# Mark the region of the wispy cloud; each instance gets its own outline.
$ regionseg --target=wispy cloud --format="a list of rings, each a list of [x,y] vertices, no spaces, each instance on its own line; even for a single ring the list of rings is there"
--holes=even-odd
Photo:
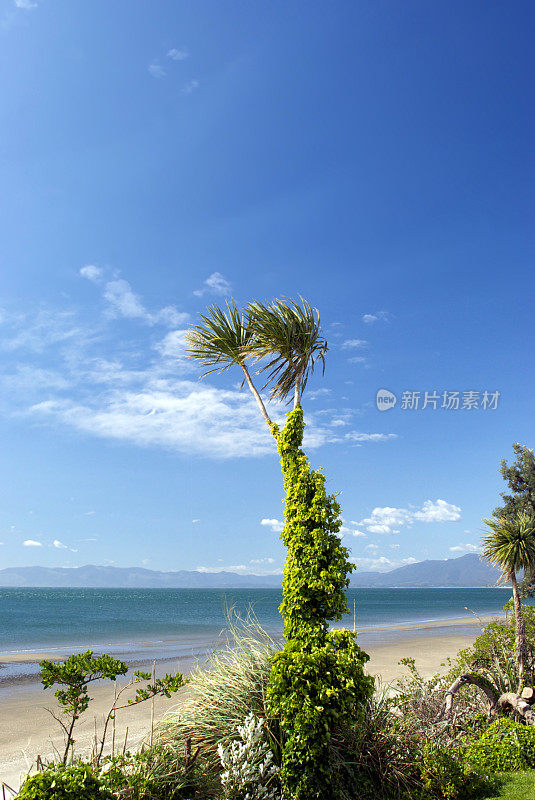
[[[204,282],[202,288],[194,291],[193,294],[198,297],[201,297],[206,294],[221,295],[225,296],[230,294],[232,289],[230,282],[220,273],[216,271],[211,274]]]
[[[180,329],[171,331],[159,342],[155,346],[164,358],[176,359],[183,358],[186,344],[186,338],[187,329]]]
[[[363,322],[367,324],[372,324],[379,321],[389,322],[391,318],[391,315],[388,311],[382,310],[371,313],[363,314],[362,318]]]
[[[354,431],[352,431],[345,434],[344,438],[348,441],[359,442],[382,442],[392,440],[397,438],[397,434],[391,433],[383,434],[385,433],[365,433]]]
[[[14,5],[18,8],[27,10],[35,8],[38,6],[38,3],[31,0],[14,0]]]
[[[97,282],[101,277],[104,271],[99,267],[93,264],[89,264],[80,268],[79,272],[80,276],[92,281]]]
[[[174,305],[169,305],[153,312],[147,310],[140,297],[133,290],[129,282],[121,278],[117,278],[106,282],[103,289],[103,297],[107,304],[106,314],[113,318],[121,317],[140,320],[149,325],[163,324],[171,327],[182,325],[189,320],[189,313],[178,311]],[[98,281],[102,275],[102,270],[94,265],[87,265],[80,270],[80,275],[94,282]]]
[[[344,524],[340,529],[340,535],[345,536],[362,537],[366,538],[367,534],[353,527],[348,527],[350,526]]]
[[[185,84],[181,89],[182,93],[187,95],[191,94],[197,90],[200,86],[200,82],[196,79],[192,79]]]
[[[28,539],[23,542],[23,546],[28,547],[42,547],[42,543],[38,541],[30,539]]]
[[[259,575],[263,576],[274,575],[281,575],[283,570],[279,568],[270,570],[257,568],[263,564],[270,564],[274,563],[274,559],[251,559],[248,564],[243,564],[223,566],[197,566],[196,571],[203,573],[215,573],[228,572],[246,575]]]
[[[363,349],[368,347],[369,343],[367,340],[357,339],[347,339],[342,343],[341,347],[344,349]]]
[[[56,539],[53,542],[53,547],[57,549],[66,550],[68,550],[74,553],[78,552],[77,549],[74,549],[64,544],[60,541],[60,540]]]
[[[398,560],[392,560],[384,556],[378,556],[374,557],[357,557],[349,559],[356,565],[358,570],[378,572],[387,572],[399,567],[411,564],[417,563],[417,559],[413,557],[409,557]]]
[[[189,53],[186,48],[180,47],[182,48],[174,48],[170,49],[167,53],[167,57],[175,61],[181,61],[185,60],[189,57]]]
[[[275,444],[248,392],[237,388],[220,388],[193,380],[189,376],[197,373],[184,351],[184,323],[189,316],[170,305],[152,310],[147,308],[142,299],[124,278],[106,279],[104,270],[99,274],[87,269],[83,277],[102,293],[106,311],[95,321],[87,322],[73,309],[42,308],[33,313],[5,313],[3,346],[5,355],[0,364],[0,413],[27,417],[46,425],[68,427],[83,434],[141,446],[162,448],[186,454],[214,458],[256,457],[276,454]],[[350,429],[354,410],[333,408],[308,413],[304,445],[311,449],[327,445],[359,445],[392,438],[390,434],[363,433]],[[202,292],[224,292],[230,290],[228,280],[216,272],[206,280]],[[142,322],[144,327],[132,331],[132,339],[122,331],[119,338],[113,320],[120,318]],[[269,404],[273,420],[283,421],[286,409],[282,404]],[[155,341],[152,329],[158,323],[174,328]]]
[[[165,69],[157,62],[152,62],[148,67],[148,71],[151,76],[157,79],[161,79],[165,77],[166,73]]]
[[[481,545],[477,545],[470,543],[458,543],[460,544],[451,547],[448,549],[452,552],[467,553],[481,553]]]

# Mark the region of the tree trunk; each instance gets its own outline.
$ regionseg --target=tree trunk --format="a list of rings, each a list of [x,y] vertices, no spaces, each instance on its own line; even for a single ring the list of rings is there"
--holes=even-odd
[[[531,708],[531,698],[525,698],[525,692],[522,693],[523,697],[511,691],[500,696],[497,703],[497,710],[502,711],[506,706],[510,706],[514,711],[525,720],[526,724],[531,725],[535,724],[535,714]]]
[[[303,376],[302,372],[298,372],[296,375],[294,391],[294,410],[300,405],[301,399],[301,385]]]
[[[519,676],[519,692],[522,687],[524,676],[525,666],[527,659],[527,650],[525,634],[525,628],[518,586],[515,572],[511,571],[511,579],[515,617],[516,658],[517,665]]]
[[[267,411],[261,397],[252,380],[250,376],[249,372],[247,368],[244,364],[240,364],[241,367],[244,373],[245,379],[251,392],[253,395],[258,405],[262,415],[267,425],[271,430],[272,422],[267,413]]]

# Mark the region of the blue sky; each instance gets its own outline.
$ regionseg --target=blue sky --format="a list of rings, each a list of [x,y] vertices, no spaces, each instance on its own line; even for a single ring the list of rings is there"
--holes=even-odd
[[[0,0],[1,175],[0,210],[0,566],[108,564],[166,569],[231,569],[241,572],[277,572],[285,558],[279,538],[283,491],[277,455],[255,407],[232,372],[199,383],[197,368],[182,357],[183,332],[210,303],[303,295],[319,308],[329,345],[326,375],[315,375],[304,398],[311,463],[324,467],[330,489],[341,493],[345,540],[359,569],[386,569],[418,559],[453,557],[477,548],[483,516],[491,514],[504,487],[497,468],[515,441],[534,445],[533,308],[533,5],[526,2],[345,2],[154,0],[150,3],[55,0]],[[381,387],[398,396],[395,408],[379,412],[374,398]],[[443,392],[460,392],[460,408],[441,408]],[[420,392],[419,409],[403,408],[402,392]],[[500,392],[496,408],[482,408],[484,392]],[[462,408],[464,392],[478,392],[478,408]],[[436,392],[440,401],[422,408],[426,393]]]

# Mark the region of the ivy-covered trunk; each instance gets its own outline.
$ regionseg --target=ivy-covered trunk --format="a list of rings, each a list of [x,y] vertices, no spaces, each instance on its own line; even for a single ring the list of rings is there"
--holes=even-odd
[[[278,445],[286,491],[285,524],[281,537],[287,548],[287,558],[284,572],[282,612],[284,619],[285,646],[274,660],[268,688],[268,699],[271,711],[280,720],[282,753],[281,776],[284,800],[331,800],[339,795],[338,782],[332,766],[330,745],[333,728],[349,718],[358,719],[367,698],[373,692],[373,679],[364,675],[363,665],[369,658],[357,645],[355,635],[347,630],[329,631],[329,622],[339,620],[348,609],[345,593],[353,567],[338,535],[341,525],[340,508],[334,496],[326,493],[324,474],[320,471],[311,469],[301,448],[304,428],[302,408],[298,407],[289,413],[282,431],[274,424],[271,429]]]

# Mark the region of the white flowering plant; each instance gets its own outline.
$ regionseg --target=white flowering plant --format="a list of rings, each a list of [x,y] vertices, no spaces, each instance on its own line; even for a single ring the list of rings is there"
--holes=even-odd
[[[220,774],[225,800],[280,800],[281,794],[278,778],[279,768],[274,762],[272,750],[269,745],[263,719],[256,718],[251,712],[245,719],[243,724],[236,729],[240,738],[235,740],[226,748],[220,743],[218,747],[218,753],[224,772]]]

